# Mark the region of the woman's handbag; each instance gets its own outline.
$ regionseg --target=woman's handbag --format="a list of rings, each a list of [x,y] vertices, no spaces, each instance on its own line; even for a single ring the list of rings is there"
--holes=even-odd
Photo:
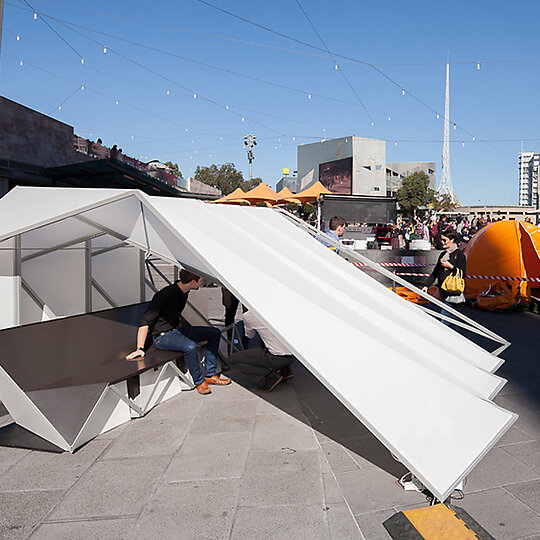
[[[448,275],[443,282],[440,288],[445,291],[449,296],[456,296],[460,295],[464,292],[465,288],[465,282],[463,277],[463,273],[460,269],[456,269],[456,273]]]

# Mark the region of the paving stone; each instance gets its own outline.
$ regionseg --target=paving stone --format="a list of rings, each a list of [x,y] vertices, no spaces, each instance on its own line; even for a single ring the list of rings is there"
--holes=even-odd
[[[323,473],[322,476],[324,497],[326,504],[341,504],[345,502],[345,500],[342,492],[340,486],[339,486],[335,477],[332,473]]]
[[[134,538],[154,540],[158,538],[163,539],[185,540],[218,539],[229,538],[235,511],[239,488],[239,480],[231,479],[221,480],[195,481],[164,483],[160,485],[157,491],[149,501],[137,524]]]
[[[73,454],[66,452],[61,454],[35,451],[28,453],[4,474],[1,479],[0,490],[4,491],[27,490],[58,490],[70,488],[100,456],[110,443],[109,441],[91,441]]]
[[[534,439],[531,435],[522,430],[514,426],[510,428],[496,444],[497,447],[501,447],[515,443],[520,442],[524,442],[529,441]]]
[[[175,396],[161,403],[149,411],[145,417],[152,420],[165,419],[169,420],[176,419],[193,419],[205,403],[205,396],[201,396],[198,392],[186,390]]]
[[[15,448],[0,447],[0,474],[1,476],[4,473],[29,453],[31,451],[23,449]],[[0,488],[1,490],[3,478],[0,476]]]
[[[524,481],[536,477],[533,469],[511,455],[502,448],[493,448],[479,463],[472,471],[467,478],[465,487],[466,493],[502,486],[506,484],[514,483]]]
[[[526,482],[505,486],[504,489],[510,493],[537,513],[540,514],[540,480],[536,480],[531,482]]]
[[[251,433],[202,433],[200,434],[191,434],[187,437],[179,451],[172,460],[164,477],[165,481],[175,481],[209,479],[233,478],[242,476],[250,443]]]
[[[540,442],[536,440],[533,441],[525,442],[509,445],[504,447],[504,450],[527,465],[533,468],[534,472],[540,475]]]
[[[306,418],[302,421],[293,416],[257,415],[253,432],[252,445],[252,449],[273,450],[279,451],[283,448],[290,448],[294,450],[314,450],[320,448],[309,425]]]
[[[280,384],[276,389],[269,393],[263,392],[259,392],[260,396],[258,414],[268,414],[267,410],[268,411],[272,411],[269,414],[275,413],[275,411],[281,411],[282,413],[293,414],[298,414],[303,413],[303,408],[294,389],[294,383],[285,382],[287,383]]]
[[[153,456],[148,458],[97,461],[73,487],[55,509],[49,518],[54,520],[63,519],[75,519],[79,520],[94,517],[118,517],[124,515],[129,516],[140,513],[169,463],[170,458]]]
[[[252,431],[255,420],[255,413],[257,406],[257,402],[253,400],[227,400],[226,402],[220,401],[209,401],[204,403],[194,420],[191,426],[190,433],[204,433],[208,432],[213,433],[248,432]]]
[[[191,419],[173,418],[168,420],[151,418],[144,418],[132,420],[127,428],[123,430],[103,455],[101,459],[115,459],[154,456],[171,456],[177,452],[188,432],[191,424]]]
[[[267,506],[282,505],[323,504],[324,498],[322,480],[318,470],[313,471],[294,471],[263,473],[247,475],[242,478],[239,501],[239,506]]]
[[[341,445],[333,441],[321,443],[321,449],[331,468],[334,473],[344,472],[361,469],[356,461],[352,457],[350,453]]]
[[[531,535],[540,534],[540,517],[526,505],[501,488],[496,488],[466,495],[464,499],[455,504],[463,508],[483,527],[498,540],[513,540]]]
[[[221,401],[240,400],[246,400],[248,399],[257,400],[258,396],[251,391],[249,387],[244,387],[238,384],[233,381],[230,385],[224,386],[219,386],[213,385],[211,388],[212,394],[208,396],[199,396],[200,399]]]
[[[355,516],[365,540],[376,540],[391,539],[391,537],[383,526],[383,523],[397,512],[393,507],[386,509]]]
[[[330,535],[330,539],[340,540],[345,539],[363,539],[363,538],[359,525],[352,514],[349,508],[346,504],[327,504],[327,516]]]
[[[383,470],[377,468],[336,474],[337,480],[346,500],[351,507],[352,512],[356,515],[399,506],[425,501],[425,497],[417,492],[405,491],[396,484],[396,478]]]
[[[248,454],[245,469],[245,475],[259,474],[260,473],[266,474],[272,472],[285,472],[289,471],[308,472],[315,471],[320,472],[320,466],[321,458],[319,450],[296,451],[289,448],[285,448],[280,450],[251,450]]]
[[[130,420],[116,427],[101,434],[97,436],[94,440],[115,440],[130,424]]]
[[[85,521],[72,521],[49,523],[42,524],[31,536],[32,540],[56,540],[63,539],[92,540],[103,538],[109,540],[124,540],[132,537],[132,533],[137,521],[136,517],[131,518],[91,520]]]
[[[0,493],[0,538],[6,540],[27,538],[30,533],[50,511],[63,495],[64,491],[61,490],[57,491],[21,491]]]
[[[270,506],[254,508],[239,508],[236,515],[230,540],[252,540],[256,538],[278,540],[288,540],[292,538],[302,540],[308,540],[328,538],[327,512],[322,505],[303,505],[299,506]]]
[[[368,429],[354,416],[345,410],[340,410],[338,414],[324,417],[312,418],[308,415],[308,418],[313,428],[317,433],[318,438],[322,443],[331,440],[341,442],[341,440],[355,438],[363,436],[369,437],[372,436]]]

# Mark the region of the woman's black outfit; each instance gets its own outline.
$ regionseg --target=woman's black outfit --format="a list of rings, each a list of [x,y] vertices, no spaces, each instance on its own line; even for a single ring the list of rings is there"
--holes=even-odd
[[[454,275],[457,273],[457,269],[461,270],[464,278],[466,274],[466,258],[463,252],[455,244],[451,248],[440,253],[437,263],[428,279],[425,286],[430,287],[437,279],[437,284],[439,288],[440,295],[443,302],[450,296],[447,291],[440,289],[445,279],[450,275]],[[443,267],[441,263],[443,258],[453,265],[454,268],[450,269]]]

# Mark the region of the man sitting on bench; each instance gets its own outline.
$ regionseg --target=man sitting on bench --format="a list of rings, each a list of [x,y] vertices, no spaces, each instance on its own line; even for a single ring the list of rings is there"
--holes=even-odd
[[[176,351],[184,353],[184,359],[191,375],[198,392],[204,395],[212,393],[208,384],[221,385],[228,385],[232,381],[227,378],[221,378],[217,373],[217,356],[221,333],[219,329],[212,327],[201,326],[180,327],[181,314],[186,304],[190,290],[199,290],[203,281],[201,277],[182,268],[179,275],[179,280],[157,292],[153,297],[141,321],[137,336],[137,349],[126,357],[129,360],[137,360],[145,355],[144,346],[150,327],[155,348],[170,351]],[[203,376],[197,353],[197,342],[206,340],[207,344],[205,348],[205,373]]]

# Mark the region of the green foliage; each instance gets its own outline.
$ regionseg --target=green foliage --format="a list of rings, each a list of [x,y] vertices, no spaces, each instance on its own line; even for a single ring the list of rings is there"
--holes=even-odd
[[[241,171],[236,170],[234,163],[225,163],[219,167],[214,164],[208,167],[197,166],[194,175],[195,179],[211,186],[215,187],[221,191],[223,195],[227,195],[233,192],[235,189],[240,188],[244,191],[248,191],[263,181],[258,177],[251,180],[244,180],[243,176]]]
[[[181,172],[177,163],[173,163],[170,161],[163,163],[170,168],[172,173],[173,174],[179,178],[183,178],[183,176]]]
[[[458,205],[452,201],[451,197],[447,194],[443,194],[435,193],[433,200],[433,209],[438,212],[445,212],[454,210]]]
[[[434,192],[429,187],[429,177],[425,172],[421,171],[412,174],[404,178],[401,186],[397,192],[397,196],[398,202],[403,212],[410,215],[414,215],[419,207],[426,206],[434,201]]]
[[[290,202],[286,204],[286,208],[288,212],[294,213],[298,211],[300,207],[297,203],[291,202]]]
[[[260,201],[258,202],[257,202],[255,206],[260,207],[264,207],[266,208],[267,206],[265,202],[261,201]]]
[[[315,212],[316,212],[316,207],[313,205],[309,203],[305,203],[302,208],[302,212],[303,216],[307,218],[308,217]]]

